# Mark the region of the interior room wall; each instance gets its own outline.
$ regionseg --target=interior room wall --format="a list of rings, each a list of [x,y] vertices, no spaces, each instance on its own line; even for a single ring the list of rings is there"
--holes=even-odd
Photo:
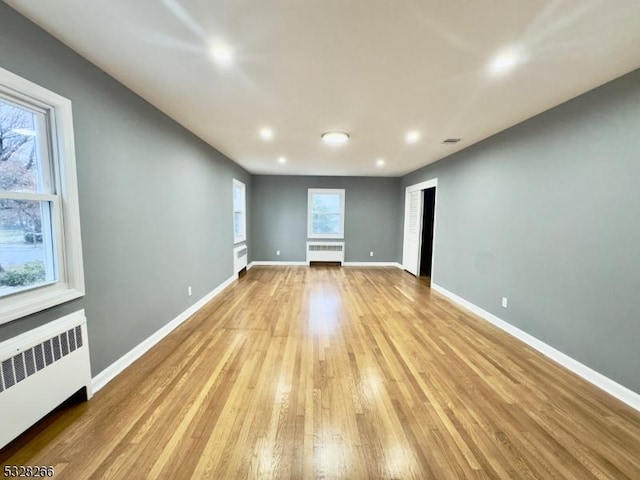
[[[403,177],[400,197],[404,198],[404,187],[438,177],[434,282],[636,392],[640,392],[640,304],[637,300],[640,283],[640,204],[638,190],[640,169],[640,69],[438,162]],[[501,308],[502,296],[508,297],[508,309]]]
[[[138,96],[0,1],[0,58],[2,67],[70,99],[73,107],[86,294],[84,298],[0,326],[0,341],[82,308],[86,309],[93,375],[97,374],[226,280],[233,274],[232,177],[247,183],[248,204],[251,196],[251,176],[242,168],[203,142]],[[193,296],[187,296],[187,286],[192,286]]]
[[[268,176],[258,175],[253,177],[253,202],[251,208],[253,216],[253,259],[260,261],[282,261],[305,262],[306,256],[308,188],[328,188],[345,189],[345,262],[397,262],[399,251],[398,236],[400,205],[398,198],[399,178],[361,177]],[[280,257],[275,253],[280,250]],[[375,256],[370,256],[372,250]]]

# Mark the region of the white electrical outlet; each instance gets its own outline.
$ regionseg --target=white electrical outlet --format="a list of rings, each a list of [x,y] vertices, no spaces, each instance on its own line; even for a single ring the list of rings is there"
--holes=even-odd
[[[370,257],[373,257],[374,256],[374,252],[372,251],[370,251]]]
[[[280,250],[277,250],[276,253],[277,256],[280,256]]]
[[[192,296],[192,287],[190,286],[188,286],[188,296]]]
[[[508,304],[508,300],[507,297],[502,297],[502,306],[503,308],[507,308]]]

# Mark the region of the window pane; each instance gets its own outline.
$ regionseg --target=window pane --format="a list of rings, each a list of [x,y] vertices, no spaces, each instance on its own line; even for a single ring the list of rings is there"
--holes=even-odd
[[[49,202],[15,200],[1,199],[0,204],[0,296],[4,296],[25,288],[38,285],[56,280],[53,258],[53,247],[50,210],[51,206]]]
[[[42,121],[44,116],[4,101],[0,99],[0,190],[4,191],[27,192],[41,191],[41,174],[39,170],[39,155],[36,134],[37,130],[38,116]]]
[[[340,234],[340,214],[313,214],[313,234]]]
[[[237,237],[244,235],[244,231],[243,212],[239,211],[235,211],[237,212],[234,212],[234,236]]]
[[[338,194],[313,194],[313,205],[312,210],[314,214],[333,213],[338,215],[341,211],[341,196]]]
[[[246,212],[245,184],[234,179],[233,182],[233,200],[234,214],[233,218],[234,244],[245,240],[246,227],[245,210]]]
[[[234,185],[233,190],[233,202],[234,210],[241,210],[242,208],[242,191],[241,187]]]

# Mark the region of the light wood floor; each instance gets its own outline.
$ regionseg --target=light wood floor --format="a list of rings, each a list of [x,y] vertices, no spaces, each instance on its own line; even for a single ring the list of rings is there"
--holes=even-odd
[[[393,268],[370,269],[323,267],[256,267],[97,394],[91,401],[59,410],[0,452],[3,465],[55,465],[57,479],[113,478],[124,479],[348,478],[459,479],[640,479],[640,415],[494,327],[456,307],[409,274]]]

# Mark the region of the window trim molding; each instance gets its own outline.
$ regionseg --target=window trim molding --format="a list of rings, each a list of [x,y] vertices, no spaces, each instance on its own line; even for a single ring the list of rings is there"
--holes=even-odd
[[[307,239],[344,239],[345,229],[344,230],[345,218],[345,189],[310,188],[309,187],[308,192],[307,223]],[[340,231],[336,234],[331,233],[327,234],[313,233],[313,226],[312,200],[315,194],[339,194],[341,199],[340,222]]]
[[[246,193],[246,184],[243,182],[234,178],[233,177],[232,188],[233,214],[233,225],[234,241],[234,245],[237,245],[241,243],[246,242],[247,210]],[[241,235],[236,236],[235,233],[235,211],[236,213],[233,191],[236,187],[236,186],[240,187],[242,191],[243,201],[243,207],[242,211],[243,215],[243,231]]]
[[[10,96],[20,100],[28,105],[38,106],[46,111],[49,122],[52,163],[57,171],[55,177],[56,199],[59,203],[60,218],[54,219],[61,232],[58,258],[59,280],[53,284],[37,287],[21,292],[17,292],[0,299],[0,325],[11,321],[75,299],[85,295],[85,290],[77,180],[72,108],[71,101],[51,91],[0,67],[0,88]]]

